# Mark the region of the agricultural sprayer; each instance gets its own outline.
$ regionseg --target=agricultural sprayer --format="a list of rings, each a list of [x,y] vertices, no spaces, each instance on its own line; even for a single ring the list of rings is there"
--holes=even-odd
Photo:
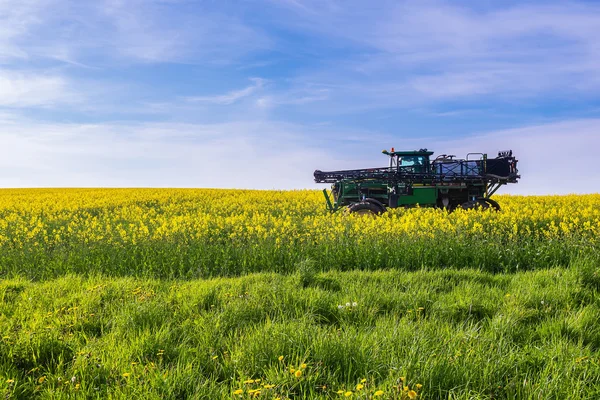
[[[313,174],[316,183],[331,183],[332,200],[326,189],[323,190],[328,210],[334,212],[345,207],[348,212],[381,214],[389,208],[406,207],[437,207],[452,210],[457,208],[470,209],[479,208],[484,209],[491,208],[500,210],[500,205],[490,197],[502,186],[509,183],[517,183],[519,177],[516,160],[511,151],[499,152],[497,158],[488,158],[487,154],[479,153],[469,153],[465,159],[459,159],[452,155],[441,155],[430,161],[434,153],[425,149],[414,151],[395,151],[392,147],[391,151],[384,150],[382,153],[390,157],[388,167],[324,172],[317,169]]]

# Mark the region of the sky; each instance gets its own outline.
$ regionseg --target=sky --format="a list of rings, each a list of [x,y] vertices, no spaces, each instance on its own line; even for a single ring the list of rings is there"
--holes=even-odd
[[[600,170],[595,156],[600,150],[600,1],[384,0],[369,2],[354,0],[0,0],[0,187],[200,187],[278,189],[324,188],[313,181],[312,171],[386,166],[381,149],[412,150],[426,147],[438,154],[490,153],[512,149],[519,160],[521,182],[501,189],[501,193],[528,194],[600,193]]]

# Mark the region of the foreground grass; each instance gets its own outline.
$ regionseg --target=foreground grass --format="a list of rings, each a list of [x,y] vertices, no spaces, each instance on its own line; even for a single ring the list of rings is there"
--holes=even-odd
[[[0,282],[0,394],[7,398],[173,398],[342,398],[351,391],[351,398],[371,398],[378,390],[381,398],[405,398],[418,392],[419,398],[556,398],[587,399],[600,397],[600,309],[598,268],[581,262],[571,267],[498,275],[471,270],[348,272],[316,273],[310,261],[299,265],[296,275],[263,274],[185,282],[147,279],[68,276],[39,283],[17,278]]]

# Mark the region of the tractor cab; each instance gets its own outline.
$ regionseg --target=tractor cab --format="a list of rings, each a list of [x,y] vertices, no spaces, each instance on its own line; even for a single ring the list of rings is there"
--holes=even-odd
[[[382,153],[390,156],[390,170],[407,173],[425,174],[430,172],[430,157],[433,153],[433,152],[422,149],[418,151],[395,151],[393,147],[390,151],[384,150]]]

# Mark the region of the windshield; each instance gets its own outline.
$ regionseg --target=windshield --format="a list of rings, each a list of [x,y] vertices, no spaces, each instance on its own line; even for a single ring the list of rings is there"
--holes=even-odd
[[[402,170],[406,172],[411,172],[420,173],[426,171],[425,164],[426,166],[425,156],[420,156],[414,155],[416,156],[398,156],[398,167],[402,169]]]

